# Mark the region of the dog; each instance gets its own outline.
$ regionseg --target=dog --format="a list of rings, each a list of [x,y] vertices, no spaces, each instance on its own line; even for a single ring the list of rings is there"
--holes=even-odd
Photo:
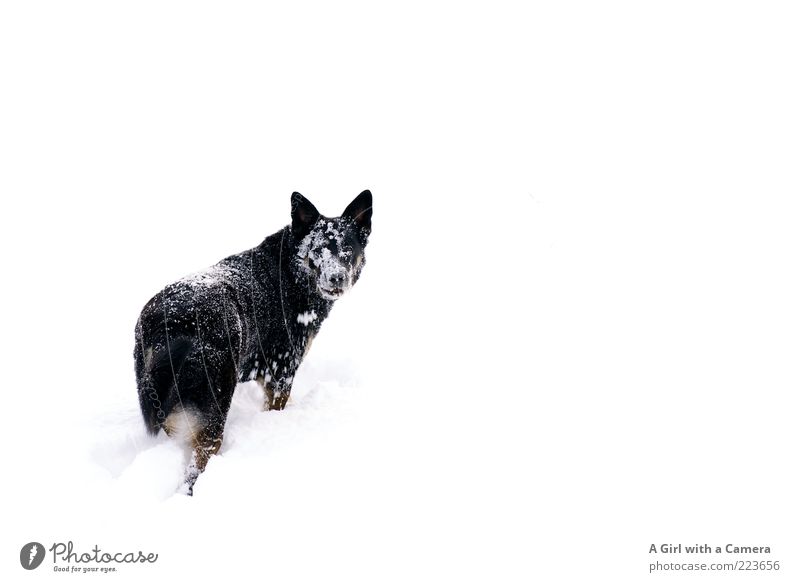
[[[255,379],[264,388],[264,410],[282,410],[286,406],[296,372],[334,303],[358,281],[365,263],[365,250],[371,230],[372,194],[366,189],[348,205],[339,218],[322,217],[313,204],[297,191],[291,195],[291,224],[264,239],[257,247],[228,257],[213,266],[168,285],[145,304],[135,327],[134,361],[140,407],[147,431],[154,436],[162,429],[170,436],[189,445],[191,455],[184,479],[185,492],[191,496],[197,477],[203,472],[211,456],[219,451],[229,408],[237,383]]]

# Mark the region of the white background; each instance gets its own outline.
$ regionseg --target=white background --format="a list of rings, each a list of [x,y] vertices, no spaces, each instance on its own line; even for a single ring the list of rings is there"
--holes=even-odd
[[[5,2],[0,9],[0,175],[2,258],[2,579],[55,578],[51,556],[33,573],[18,567],[22,544],[73,540],[80,549],[159,552],[157,564],[126,566],[108,579],[173,579],[181,575],[264,580],[700,580],[724,576],[647,575],[650,560],[687,561],[689,556],[648,556],[650,544],[770,545],[781,572],[725,579],[791,580],[800,573],[797,448],[800,315],[798,167],[800,112],[798,12],[791,2],[491,2],[182,3]],[[132,360],[133,326],[143,304],[166,283],[252,246],[288,222],[289,193],[299,189],[327,215],[336,215],[365,187],[375,193],[374,229],[362,282],[335,309],[310,353],[285,416],[260,412],[251,384],[237,393],[222,453],[201,477],[194,498],[173,495],[183,461],[174,443],[145,436],[138,416]]]

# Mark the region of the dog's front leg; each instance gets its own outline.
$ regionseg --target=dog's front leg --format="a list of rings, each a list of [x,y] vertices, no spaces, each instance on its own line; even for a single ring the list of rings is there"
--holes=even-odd
[[[266,380],[263,375],[259,375],[256,379],[263,389],[265,394],[264,410],[283,410],[287,403],[290,395],[292,384],[291,382],[283,379],[277,380],[274,379]]]

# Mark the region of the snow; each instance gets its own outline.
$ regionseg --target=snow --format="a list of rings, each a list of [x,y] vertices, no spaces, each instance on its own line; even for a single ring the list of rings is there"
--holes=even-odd
[[[302,324],[307,326],[308,325],[317,318],[316,312],[312,310],[313,311],[300,313],[297,317],[297,321]],[[288,353],[283,357],[288,357]]]
[[[193,287],[208,287],[213,286],[226,279],[226,274],[233,270],[223,265],[215,264],[202,270],[183,277],[179,280]]]

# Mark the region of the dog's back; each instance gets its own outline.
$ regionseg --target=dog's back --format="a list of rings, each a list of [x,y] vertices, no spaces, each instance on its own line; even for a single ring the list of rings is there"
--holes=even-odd
[[[227,376],[234,375],[240,363],[243,331],[254,325],[243,305],[252,304],[252,296],[247,298],[243,255],[235,255],[206,270],[171,284],[151,299],[143,309],[136,327],[136,345],[134,354],[140,401],[147,428],[154,435],[162,427],[169,431],[174,422],[168,422],[168,418],[177,408],[183,416],[209,410],[212,403],[224,417],[225,394],[221,388]],[[199,388],[215,384],[218,388],[214,391]]]

